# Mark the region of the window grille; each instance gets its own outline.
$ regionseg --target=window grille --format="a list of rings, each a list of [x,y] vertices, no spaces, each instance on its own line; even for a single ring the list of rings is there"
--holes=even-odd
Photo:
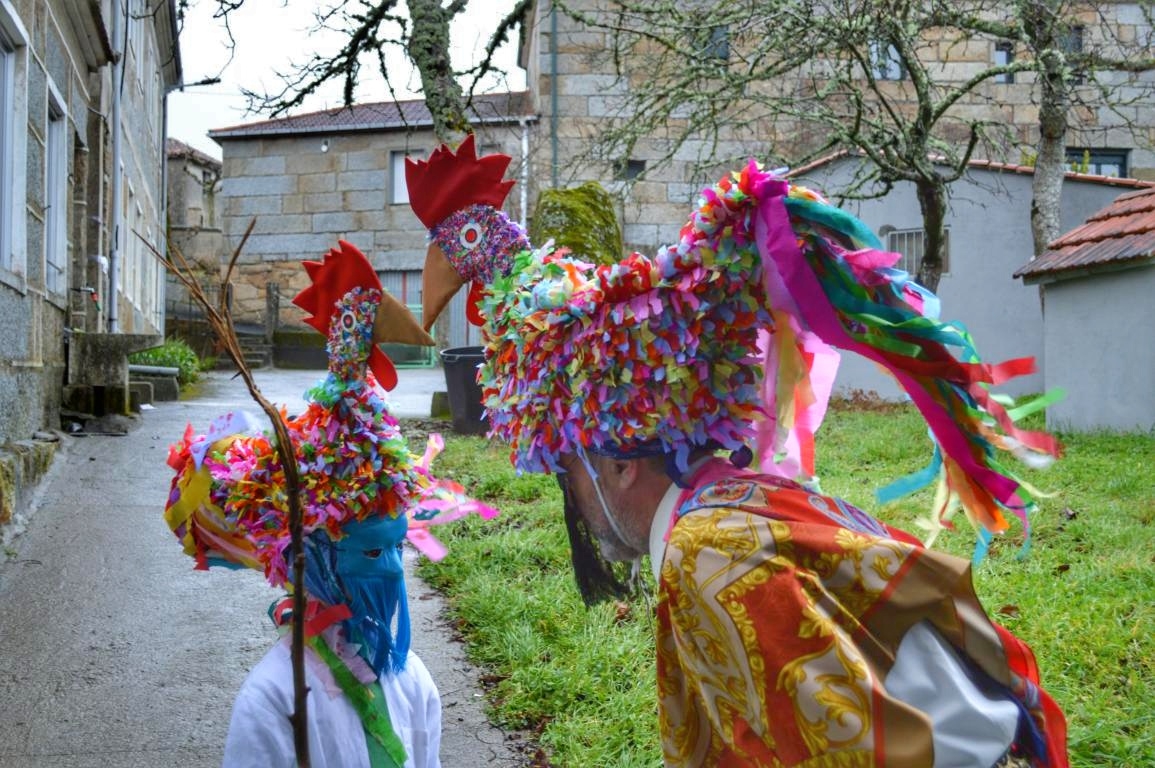
[[[901,254],[901,259],[895,264],[896,268],[901,269],[913,276],[917,274],[925,254],[926,242],[926,235],[923,229],[909,229],[907,230],[891,230],[886,235],[886,246],[889,251]],[[948,274],[950,270],[950,233],[949,228],[944,231],[942,262],[942,274]]]

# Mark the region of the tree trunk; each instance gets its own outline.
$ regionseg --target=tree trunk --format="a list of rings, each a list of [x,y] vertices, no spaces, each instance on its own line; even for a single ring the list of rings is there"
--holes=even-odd
[[[932,292],[936,292],[943,271],[946,246],[945,224],[948,200],[946,183],[940,180],[925,179],[916,182],[916,189],[924,224],[924,252],[916,277],[917,282]]]
[[[1040,135],[1032,185],[1031,223],[1033,239],[1033,256],[1039,256],[1060,233],[1060,210],[1061,191],[1066,169],[1065,141],[1068,124],[1070,69],[1060,43],[1063,32],[1060,0],[1026,0],[1018,8],[1021,25],[1035,52],[1039,85],[1039,121]]]
[[[439,142],[455,147],[472,129],[465,113],[465,101],[461,87],[455,79],[450,56],[450,38],[449,25],[455,13],[451,8],[443,8],[438,0],[409,0],[408,4],[412,25],[408,52],[420,75],[424,99],[432,118],[434,134]],[[444,312],[435,322],[433,333],[438,349],[446,349],[450,344],[451,312]]]
[[[1067,130],[1067,85],[1061,64],[1056,65],[1052,55],[1046,55],[1044,63],[1045,70],[1040,73],[1041,87],[1039,115],[1040,136],[1032,186],[1031,222],[1035,257],[1045,251],[1048,244],[1060,234],[1061,191],[1066,169],[1065,139]]]
[[[435,136],[441,142],[454,146],[471,130],[465,111],[465,105],[462,89],[455,79],[450,56],[450,37],[449,28],[454,12],[441,7],[439,0],[409,0],[408,4],[412,25],[408,52],[420,75],[425,102],[431,114]]]

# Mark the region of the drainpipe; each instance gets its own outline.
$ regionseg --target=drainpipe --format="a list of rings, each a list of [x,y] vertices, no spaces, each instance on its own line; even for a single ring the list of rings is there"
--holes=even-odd
[[[558,25],[556,4],[551,2],[550,42],[551,104],[550,127],[551,149],[551,168],[552,186],[555,190],[558,186],[558,104],[559,100],[558,95],[559,82],[558,73],[557,35]]]
[[[529,179],[529,146],[528,121],[525,117],[519,120],[522,131],[521,136],[521,153],[520,190],[520,219],[519,223],[524,230],[527,226],[528,187]]]
[[[167,88],[163,90],[161,108],[162,112],[160,144],[160,162],[161,174],[160,178],[161,196],[159,215],[161,220],[158,251],[168,258],[169,224],[168,201],[168,185],[169,173],[167,155],[167,135],[169,106],[168,97],[174,88]],[[165,326],[167,314],[167,267],[158,269],[159,294],[158,332],[163,335],[167,335]]]
[[[128,23],[127,8],[123,8],[120,0],[115,0],[111,17],[111,41],[113,49],[111,111],[110,117],[112,136],[111,159],[112,168],[111,215],[109,262],[108,313],[108,333],[119,333],[118,310],[121,263],[120,252],[122,195],[123,179],[121,169],[122,151],[121,96],[123,81],[123,70],[124,42],[127,38],[127,27]],[[122,13],[124,18],[122,30]]]

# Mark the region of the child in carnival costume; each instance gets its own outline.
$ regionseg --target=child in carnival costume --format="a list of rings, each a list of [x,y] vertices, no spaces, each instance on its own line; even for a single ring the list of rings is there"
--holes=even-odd
[[[1067,766],[1065,718],[1043,689],[1030,647],[990,620],[973,591],[969,562],[925,547],[918,539],[816,489],[813,442],[832,384],[838,348],[863,355],[892,373],[928,422],[936,447],[924,479],[938,479],[939,491],[928,526],[937,530],[960,508],[981,532],[975,559],[1013,513],[1026,523],[1033,490],[999,463],[999,450],[1041,462],[1060,450],[1050,436],[1021,431],[989,387],[1030,369],[1030,360],[986,365],[961,326],[937,320],[937,298],[908,279],[863,223],[753,162],[706,190],[676,245],[606,266],[589,265],[546,247],[536,250],[499,208],[512,183],[501,179],[509,157],[477,157],[469,139],[455,152],[445,146],[407,168],[411,205],[430,231],[424,318],[429,325],[459,285],[472,281],[471,314],[482,323],[487,355],[479,373],[493,436],[507,442],[519,470],[558,473],[569,514],[579,518],[608,560],[637,560],[649,553],[658,587],[657,646],[660,727],[667,766]]]
[[[432,558],[445,553],[426,528],[475,511],[488,518],[492,511],[465,498],[458,487],[432,478],[428,466],[441,444],[435,435],[423,457],[411,454],[377,386],[395,386],[396,370],[376,345],[385,341],[433,344],[406,309],[384,291],[366,257],[345,241],[321,261],[304,263],[313,283],[293,300],[311,316],[305,321],[328,337],[329,375],[305,395],[309,406],[302,414],[285,420],[294,445],[302,486],[304,584],[293,584],[288,564],[292,561],[284,471],[270,435],[256,429],[244,414],[231,413],[216,420],[206,435],[193,435],[191,424],[182,441],[170,450],[169,463],[176,472],[164,518],[200,569],[216,566],[260,569],[273,587],[306,591],[306,641],[307,725],[311,765],[316,767],[433,768],[440,765],[440,697],[422,660],[410,650],[410,628],[401,555],[402,542],[407,539]],[[295,710],[289,639],[286,634],[250,672],[236,698],[225,748],[224,766],[264,768],[297,764],[289,716]],[[279,628],[290,624],[292,600],[288,598],[269,611]]]

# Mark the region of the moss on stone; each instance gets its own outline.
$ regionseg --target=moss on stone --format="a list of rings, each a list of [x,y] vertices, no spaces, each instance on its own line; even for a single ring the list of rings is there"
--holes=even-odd
[[[274,344],[303,348],[324,349],[327,342],[326,338],[311,328],[279,328],[274,333]]]
[[[616,263],[622,258],[622,232],[618,221],[612,196],[598,182],[587,182],[577,187],[541,191],[530,227],[529,235],[532,243],[539,247],[552,237],[556,247],[565,247],[578,256],[598,264]]]
[[[18,479],[18,464],[15,457],[8,455],[0,454],[0,525],[7,523],[12,519],[15,510]]]
[[[323,370],[327,367],[328,359],[326,348],[327,339],[311,328],[303,327],[297,328],[278,328],[274,333],[273,364],[279,368],[302,370]]]
[[[50,470],[57,451],[57,443],[43,440],[23,440],[9,442],[0,447],[0,525],[10,522],[20,506],[27,505],[28,494],[43,478]]]
[[[56,443],[37,440],[15,442],[21,454],[24,462],[25,475],[33,483],[37,482],[50,470],[55,455]]]

